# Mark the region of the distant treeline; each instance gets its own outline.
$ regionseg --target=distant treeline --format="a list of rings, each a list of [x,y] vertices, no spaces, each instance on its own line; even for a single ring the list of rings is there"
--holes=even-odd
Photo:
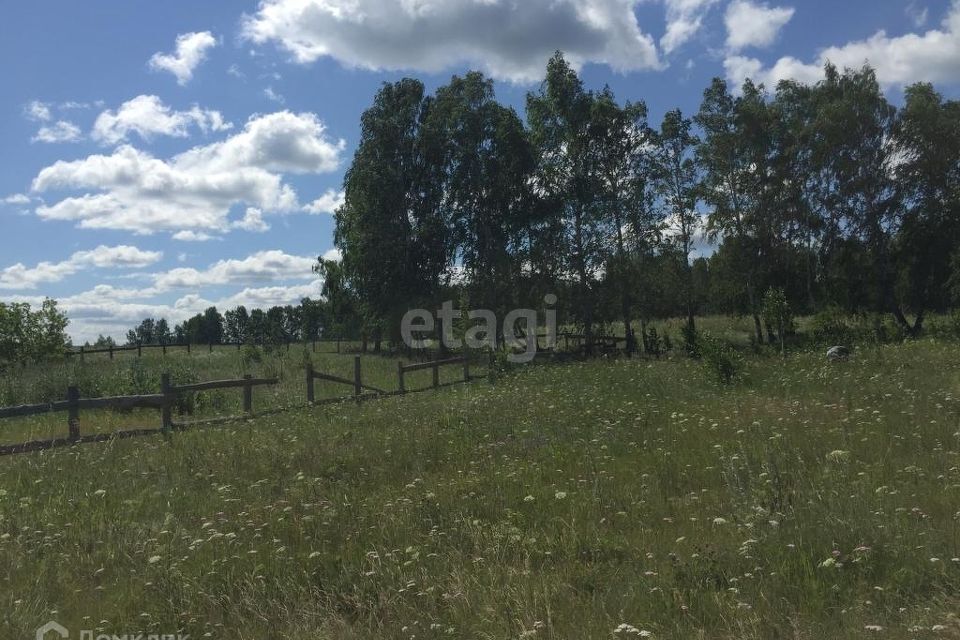
[[[319,340],[324,334],[324,327],[331,326],[325,302],[304,298],[299,305],[275,306],[267,310],[257,309],[247,310],[245,306],[239,306],[221,313],[216,307],[212,307],[171,328],[166,319],[145,319],[135,328],[127,332],[127,343],[133,345],[182,344],[186,343],[199,344],[244,343],[265,345],[301,341]],[[111,341],[107,337],[97,341],[99,346],[109,345]],[[356,334],[347,333],[341,337],[349,338]]]
[[[925,314],[955,304],[960,278],[960,102],[943,100],[930,84],[909,86],[900,109],[887,102],[871,68],[841,71],[828,65],[821,81],[811,86],[785,80],[771,93],[749,81],[735,90],[718,78],[704,92],[701,108],[691,118],[674,109],[656,126],[649,124],[645,103],[619,103],[609,89],[589,91],[559,52],[550,62],[541,88],[527,95],[526,119],[496,101],[493,83],[478,72],[455,78],[428,96],[421,81],[409,78],[384,84],[361,119],[362,137],[344,182],[345,204],[337,211],[335,240],[343,262],[319,262],[333,319],[358,325],[375,341],[397,341],[402,314],[411,307],[437,308],[445,298],[503,314],[510,308],[542,308],[545,294],[560,295],[561,318],[591,334],[614,322],[622,322],[630,335],[637,320],[681,315],[693,334],[697,314],[721,312],[753,316],[756,341],[769,340],[776,329],[764,322],[763,301],[769,291],[784,296],[794,313],[808,313],[831,307],[889,317],[905,334],[919,334]],[[697,245],[708,237],[709,251]]]

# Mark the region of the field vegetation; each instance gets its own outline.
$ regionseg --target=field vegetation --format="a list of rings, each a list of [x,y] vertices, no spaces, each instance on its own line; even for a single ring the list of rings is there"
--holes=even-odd
[[[15,456],[0,463],[0,636],[22,638],[48,619],[99,632],[189,633],[192,638],[682,638],[958,638],[960,630],[960,345],[944,337],[889,343],[861,342],[848,362],[827,362],[820,345],[796,343],[783,358],[776,347],[752,348],[748,337],[737,343],[738,373],[725,385],[707,365],[675,348],[656,358],[614,358],[527,365],[470,384],[372,402],[300,408],[212,429]],[[203,379],[241,373],[236,349],[168,359]],[[144,362],[87,363],[106,394],[122,390],[133,367],[145,366],[150,389],[157,366]],[[294,350],[266,357],[258,366],[284,367],[285,381],[269,402],[296,404],[301,381]],[[388,383],[396,361],[369,355],[363,365]],[[740,325],[711,318],[701,324],[719,336],[740,334]],[[322,362],[352,364],[348,357],[325,353]]]

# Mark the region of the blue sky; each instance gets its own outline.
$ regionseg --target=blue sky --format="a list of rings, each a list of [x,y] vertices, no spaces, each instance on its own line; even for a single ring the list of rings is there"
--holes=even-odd
[[[232,2],[52,1],[8,5],[0,30],[0,71],[4,80],[0,122],[0,301],[60,299],[72,320],[69,332],[79,342],[103,333],[121,337],[140,317],[163,315],[175,323],[211,304],[261,306],[293,302],[318,290],[308,268],[316,256],[332,251],[333,207],[358,138],[359,117],[382,82],[414,74],[432,89],[469,68],[479,68],[497,79],[498,98],[522,111],[525,93],[535,88],[549,53],[560,48],[579,66],[590,89],[609,84],[620,99],[646,100],[655,123],[670,107],[695,112],[704,86],[716,75],[738,82],[748,76],[771,85],[785,76],[814,82],[825,58],[844,66],[872,62],[891,99],[898,101],[905,81],[930,80],[949,98],[960,92],[960,0],[872,0],[768,2],[749,0],[279,0]]]

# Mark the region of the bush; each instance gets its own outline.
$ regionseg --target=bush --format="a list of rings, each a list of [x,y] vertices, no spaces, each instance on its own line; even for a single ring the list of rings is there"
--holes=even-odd
[[[855,329],[850,325],[848,315],[838,307],[832,306],[821,311],[812,318],[810,325],[810,333],[813,339],[819,342],[828,343],[832,345],[852,342],[856,334]]]
[[[739,374],[742,368],[742,360],[734,348],[727,343],[707,333],[703,333],[698,336],[698,352],[703,362],[705,369],[717,379],[721,384],[730,384]]]
[[[660,357],[667,349],[667,344],[668,336],[660,337],[655,327],[651,325],[643,335],[643,343],[646,354]]]

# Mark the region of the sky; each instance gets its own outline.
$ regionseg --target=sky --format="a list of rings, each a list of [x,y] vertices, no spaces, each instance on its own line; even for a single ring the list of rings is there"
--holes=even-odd
[[[72,320],[67,330],[76,344],[107,334],[119,339],[144,317],[165,317],[174,324],[208,307],[270,307],[320,295],[311,267],[320,255],[335,259],[333,212],[342,198],[342,180],[358,141],[360,116],[382,84],[410,75],[422,79],[430,91],[472,68],[495,78],[498,98],[523,113],[526,93],[537,90],[549,55],[560,49],[579,70],[587,88],[609,86],[621,100],[645,100],[654,124],[672,107],[693,114],[710,79],[719,75],[737,86],[747,77],[771,87],[784,77],[815,83],[827,59],[844,68],[871,63],[891,101],[900,102],[905,84],[928,80],[948,98],[960,97],[960,0],[800,0],[777,2],[746,0],[278,0],[186,1],[49,0],[5,6],[0,37],[0,302],[39,302],[54,297]]]

